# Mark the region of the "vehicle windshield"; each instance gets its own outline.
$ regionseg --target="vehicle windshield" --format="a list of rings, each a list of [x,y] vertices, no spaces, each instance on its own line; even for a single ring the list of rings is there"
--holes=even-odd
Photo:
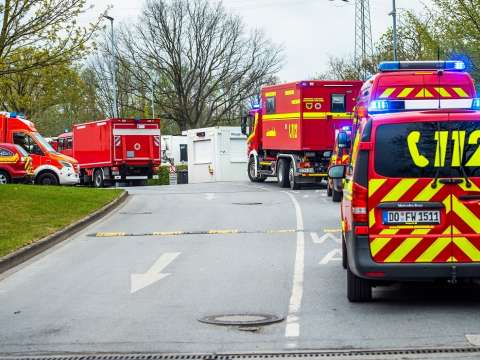
[[[46,139],[41,135],[37,132],[33,134],[35,138],[44,148],[46,150],[50,153],[57,153]]]
[[[409,178],[433,178],[437,175],[441,177],[462,177],[464,168],[466,176],[480,176],[480,122],[468,121],[446,121],[442,122],[422,122],[380,125],[376,130],[375,151],[375,169],[378,174],[386,177]]]

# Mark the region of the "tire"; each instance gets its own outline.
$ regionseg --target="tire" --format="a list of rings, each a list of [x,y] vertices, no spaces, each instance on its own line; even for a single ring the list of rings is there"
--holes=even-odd
[[[93,183],[94,187],[99,188],[103,188],[105,184],[104,182],[104,178],[102,169],[97,169],[94,171],[93,178]]]
[[[343,194],[344,193],[336,191],[333,187],[332,192],[332,201],[337,203],[342,201]]]
[[[292,190],[296,190],[300,189],[300,184],[296,181],[294,173],[295,171],[293,162],[291,162],[290,165],[289,171],[288,175],[289,174],[288,178],[290,183],[290,187]]]
[[[59,181],[55,174],[54,174],[50,172],[46,172],[39,175],[36,180],[35,183],[41,185],[52,186],[59,185]]]
[[[328,180],[327,185],[327,195],[328,197],[332,197],[333,192],[331,186],[330,188],[330,183]]]
[[[350,302],[368,302],[372,300],[372,287],[371,283],[367,280],[358,277],[352,273],[349,267],[347,267],[347,297]]]
[[[248,168],[247,173],[248,171],[248,176],[251,182],[260,183],[265,181],[267,177],[263,176],[256,176],[255,178],[255,161],[254,157],[251,157],[248,164]]]
[[[11,178],[9,174],[5,171],[0,171],[0,185],[8,184],[11,183]]]
[[[348,265],[348,257],[346,243],[345,237],[343,233],[342,234],[342,265],[343,269],[347,269]]]
[[[284,159],[279,159],[278,162],[278,168],[277,173],[278,181],[279,185],[283,188],[288,188],[290,185],[288,178],[288,164],[286,160]]]

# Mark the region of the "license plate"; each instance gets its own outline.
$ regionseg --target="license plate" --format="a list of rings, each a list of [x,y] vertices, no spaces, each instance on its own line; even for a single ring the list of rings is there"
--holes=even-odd
[[[383,211],[383,225],[399,225],[406,224],[404,225],[417,224],[429,224],[431,225],[440,224],[440,210],[417,211],[419,210],[404,210],[400,211]]]

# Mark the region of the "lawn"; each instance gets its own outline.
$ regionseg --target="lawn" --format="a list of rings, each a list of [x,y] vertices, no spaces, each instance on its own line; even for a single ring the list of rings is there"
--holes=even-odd
[[[100,208],[122,194],[122,190],[108,190],[74,187],[58,187],[23,185],[0,185],[0,257],[38,240],[82,218]]]

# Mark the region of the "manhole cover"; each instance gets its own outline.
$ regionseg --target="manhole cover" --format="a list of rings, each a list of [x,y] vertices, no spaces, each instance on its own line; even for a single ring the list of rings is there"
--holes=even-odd
[[[232,204],[234,204],[234,205],[251,206],[258,205],[262,205],[262,203],[260,202],[237,202]]]
[[[213,315],[204,317],[198,320],[201,322],[210,324],[232,326],[257,325],[266,325],[282,321],[284,318],[276,315],[266,314],[226,314],[224,315]]]

